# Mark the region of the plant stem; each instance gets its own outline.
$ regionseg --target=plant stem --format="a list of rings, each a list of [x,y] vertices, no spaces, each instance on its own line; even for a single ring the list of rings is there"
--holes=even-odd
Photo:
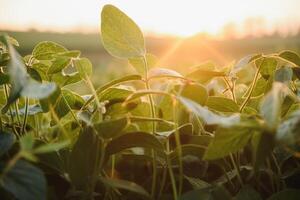
[[[163,168],[163,175],[161,183],[159,192],[157,198],[158,199],[160,199],[162,192],[163,192],[166,181],[167,173],[167,166]]]
[[[152,166],[153,170],[153,174],[151,190],[151,195],[154,199],[155,197],[156,184],[157,176],[157,167],[156,154],[154,150],[152,150],[153,164]],[[145,56],[143,56],[142,60],[143,60],[145,72],[145,81],[146,89],[149,90],[150,90],[150,87],[148,77],[148,64]],[[155,111],[153,98],[151,94],[148,95],[149,99],[151,116],[153,118],[155,118]],[[156,131],[156,124],[153,120],[152,125],[152,134],[154,135]]]
[[[170,180],[171,178],[171,183],[172,187],[173,195],[174,200],[177,200],[178,198],[177,194],[178,194],[177,192],[176,183],[172,167],[172,164],[169,158],[170,146],[169,148],[170,144],[169,146],[169,140],[167,140],[167,154],[166,152],[167,167],[169,172]]]
[[[61,94],[63,99],[64,99],[65,102],[72,116],[76,122],[79,126],[80,128],[81,126],[81,125],[76,116],[69,104],[63,94]]]
[[[115,155],[112,155],[112,159],[111,157],[112,161],[111,166],[112,164],[111,169],[111,178],[114,178],[115,164]]]
[[[99,112],[100,118],[102,118],[102,114],[101,110],[102,106],[100,105],[100,101],[98,97],[97,93],[89,77],[86,75],[85,77],[85,81],[90,89],[92,93],[95,97],[97,107]]]
[[[66,140],[67,138],[68,140],[68,134],[62,125],[52,105],[53,104],[49,104],[49,106],[50,112],[54,120],[57,124],[62,132]]]
[[[177,100],[175,99],[173,99],[173,116],[175,133],[175,137],[176,145],[178,149],[178,153],[179,169],[179,179],[178,194],[180,198],[180,196],[182,191],[183,179],[183,168],[182,155],[182,151],[180,137],[178,129],[178,124],[177,107]]]
[[[241,186],[245,186],[244,185],[243,181],[241,177],[240,170],[234,159],[232,154],[229,154],[231,161],[234,167],[237,172],[237,176],[239,181],[241,185]]]
[[[231,86],[227,78],[224,76],[223,78],[227,86],[231,93],[233,101],[236,102],[237,102],[235,94],[235,83],[236,82],[232,81],[232,85]]]
[[[14,103],[15,111],[17,118],[18,124],[21,125],[21,122],[19,114],[19,110],[18,105],[16,100]]]
[[[28,112],[29,100],[26,96],[25,101],[25,109],[24,118],[23,122],[22,127],[21,135],[25,134],[26,126],[27,122]]]
[[[254,79],[252,82],[249,93],[245,100],[242,104],[240,108],[240,112],[242,112],[244,108],[250,99],[253,91],[256,84],[256,82],[258,78],[259,73],[263,62],[264,62],[264,59],[263,59],[260,64],[255,74]]]

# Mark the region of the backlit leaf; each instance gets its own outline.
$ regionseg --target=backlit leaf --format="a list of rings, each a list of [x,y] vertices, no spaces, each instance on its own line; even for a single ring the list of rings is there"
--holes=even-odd
[[[139,28],[132,19],[131,19],[124,13],[113,5],[105,5],[102,10],[101,15],[101,34],[104,48],[112,55],[118,57],[123,58],[127,58],[140,57],[145,55],[145,47],[143,35]]]

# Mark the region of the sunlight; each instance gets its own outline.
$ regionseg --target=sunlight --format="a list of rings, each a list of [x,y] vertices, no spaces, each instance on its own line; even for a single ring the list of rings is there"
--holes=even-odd
[[[166,0],[162,1],[156,0],[149,1],[139,0],[131,0],[130,2],[119,0],[93,0],[79,1],[55,0],[49,1],[23,0],[25,1],[13,0],[1,0],[0,13],[0,29],[21,30],[25,30],[31,28],[44,31],[69,31],[92,32],[97,32],[99,25],[99,13],[104,4],[111,3],[119,7],[136,21],[146,33],[170,34],[180,36],[189,36],[201,32],[206,32],[215,35],[220,33],[227,24],[233,24],[241,28],[240,33],[252,27],[242,26],[247,19],[258,18],[263,20],[260,28],[269,30],[279,26],[291,28],[300,21],[300,14],[297,9],[300,2],[296,0],[288,0],[283,5],[281,0],[270,0],[260,1],[258,0],[246,1],[231,0],[225,1],[209,0],[211,1],[197,0],[176,1]],[[267,27],[264,23],[268,24]]]

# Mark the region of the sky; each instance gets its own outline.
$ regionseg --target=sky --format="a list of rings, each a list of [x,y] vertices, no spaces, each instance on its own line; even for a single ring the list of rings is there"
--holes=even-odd
[[[89,32],[98,30],[100,22],[100,16],[101,8],[106,4],[112,4],[118,7],[133,19],[141,27],[143,31],[148,33],[169,34],[180,36],[190,36],[199,32],[206,32],[212,34],[224,33],[224,28],[226,26],[225,33],[232,32],[238,26],[238,32],[252,31],[257,32],[262,28],[266,32],[278,29],[284,32],[298,30],[300,22],[300,0],[146,0],[51,0],[0,0],[0,29],[22,30],[35,29],[42,31],[74,31]]]

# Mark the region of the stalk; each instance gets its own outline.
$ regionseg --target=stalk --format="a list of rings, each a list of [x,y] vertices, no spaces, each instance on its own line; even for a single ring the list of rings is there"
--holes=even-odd
[[[24,120],[23,121],[21,135],[23,135],[25,133],[27,120],[28,114],[29,99],[26,97],[25,100],[25,107]]]
[[[151,189],[151,195],[154,199],[155,197],[156,184],[157,176],[157,167],[156,154],[154,150],[152,150],[153,164],[152,166],[153,170],[153,175]],[[147,90],[150,90],[150,87],[148,77],[148,64],[145,56],[143,56],[142,60],[143,60],[145,72],[145,85]],[[155,111],[153,98],[151,94],[149,94],[148,97],[149,98],[151,117],[154,118],[155,118]],[[154,121],[152,123],[152,133],[154,136],[156,129],[156,125]]]
[[[249,93],[245,100],[242,104],[240,108],[240,112],[242,112],[244,108],[250,99],[255,86],[257,81],[258,77],[262,64],[264,61],[264,59],[263,59],[260,64],[255,74],[254,79],[251,85]]]
[[[180,196],[182,191],[183,181],[183,168],[182,155],[182,151],[180,137],[178,129],[178,125],[177,108],[177,100],[173,99],[173,116],[174,120],[175,136],[176,145],[178,149],[178,153],[179,169],[179,179],[178,194],[180,198]]]
[[[169,157],[169,141],[167,141],[167,153],[166,157],[168,170],[169,171],[169,175],[171,180],[172,189],[173,193],[173,196],[174,200],[178,200],[178,194],[176,186],[176,183],[174,175],[172,168],[172,164]]]
[[[232,163],[234,167],[237,172],[237,176],[239,181],[241,185],[241,186],[245,186],[244,185],[243,181],[241,177],[240,170],[235,161],[232,154],[230,154],[230,158]]]

